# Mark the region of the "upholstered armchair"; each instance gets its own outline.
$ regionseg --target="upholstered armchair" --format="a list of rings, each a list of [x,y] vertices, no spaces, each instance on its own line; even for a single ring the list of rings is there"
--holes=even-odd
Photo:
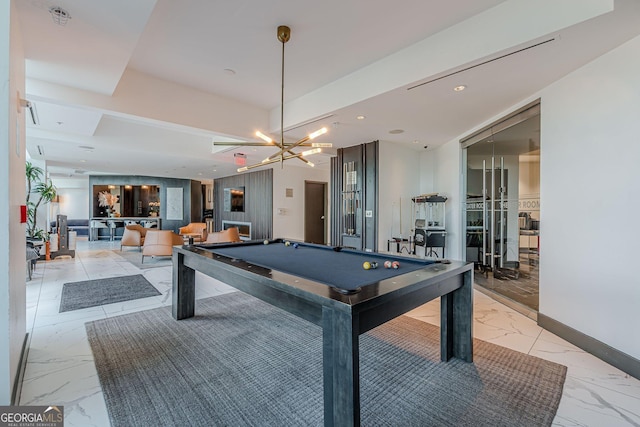
[[[237,227],[233,227],[226,230],[212,233],[208,233],[205,243],[228,243],[241,242],[239,231]]]
[[[142,249],[142,263],[144,260],[145,256],[172,256],[172,250],[174,245],[183,245],[183,238],[170,230],[162,230],[148,229],[147,231]]]
[[[148,229],[143,227],[138,224],[133,224],[131,225],[126,225],[124,232],[121,239],[121,245],[120,250],[122,251],[122,246],[132,246],[137,247],[141,252]]]
[[[207,228],[206,223],[191,223],[186,226],[179,228],[179,235],[186,237],[193,237],[194,241],[198,241],[202,242],[206,240],[207,236]]]

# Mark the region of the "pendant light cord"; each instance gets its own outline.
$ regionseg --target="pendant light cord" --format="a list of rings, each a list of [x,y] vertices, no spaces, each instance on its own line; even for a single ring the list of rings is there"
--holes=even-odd
[[[285,44],[286,40],[282,40],[282,61],[281,68],[282,72],[281,73],[281,115],[280,119],[281,129],[281,137],[280,146],[281,150],[284,150],[284,130],[283,126],[284,108],[284,71],[285,61],[284,57],[285,53]],[[284,157],[285,156],[281,155],[281,165],[283,168]]]

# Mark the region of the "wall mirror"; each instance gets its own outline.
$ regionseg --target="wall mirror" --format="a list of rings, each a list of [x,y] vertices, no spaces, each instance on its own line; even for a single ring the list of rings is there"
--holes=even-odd
[[[244,206],[245,186],[241,187],[229,188],[224,188],[224,212],[244,212]]]

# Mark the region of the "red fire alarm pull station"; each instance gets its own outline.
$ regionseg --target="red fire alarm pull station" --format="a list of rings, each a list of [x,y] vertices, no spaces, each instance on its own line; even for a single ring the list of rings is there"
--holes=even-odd
[[[27,206],[25,205],[21,205],[20,208],[20,222],[22,223],[26,223],[27,221]]]

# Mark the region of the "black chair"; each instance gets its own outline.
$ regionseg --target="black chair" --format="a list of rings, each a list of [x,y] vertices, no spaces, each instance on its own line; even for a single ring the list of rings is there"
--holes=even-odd
[[[27,270],[27,274],[30,281],[34,270],[35,270],[36,262],[40,257],[39,248],[31,241],[27,240],[26,245],[26,252]]]
[[[440,248],[442,251],[442,258],[444,258],[446,231],[434,230],[436,231],[421,229],[416,229],[414,236],[414,243],[416,247],[421,246],[425,248],[425,256],[429,256],[438,258],[439,254],[434,249]]]

